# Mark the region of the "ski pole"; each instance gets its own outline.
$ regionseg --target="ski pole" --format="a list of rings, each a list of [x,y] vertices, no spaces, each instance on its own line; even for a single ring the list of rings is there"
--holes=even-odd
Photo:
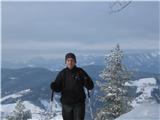
[[[54,91],[52,89],[51,97],[50,106],[49,113],[51,118],[52,113],[54,117],[54,113],[55,114],[53,109],[54,107]]]
[[[54,91],[52,89],[51,100],[52,101],[53,101]]]
[[[93,120],[93,112],[91,107],[90,94],[88,88],[87,90],[89,103],[90,112],[91,118]]]

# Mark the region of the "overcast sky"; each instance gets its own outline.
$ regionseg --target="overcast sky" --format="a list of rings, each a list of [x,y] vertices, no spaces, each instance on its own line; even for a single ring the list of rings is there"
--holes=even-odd
[[[109,12],[110,10],[108,2],[2,2],[2,55],[2,59],[28,59],[40,56],[48,58],[64,57],[65,52],[74,52],[77,54],[96,54],[103,53],[107,50],[112,49],[118,42],[122,49],[158,49],[159,41],[159,29],[158,31],[159,23],[159,10],[159,6],[158,2],[133,2],[127,7],[119,13],[111,14]]]

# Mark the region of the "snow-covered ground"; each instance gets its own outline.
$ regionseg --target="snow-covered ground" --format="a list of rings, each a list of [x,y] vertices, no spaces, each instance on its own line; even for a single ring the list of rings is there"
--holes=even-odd
[[[157,87],[156,84],[156,79],[154,78],[144,78],[135,81],[129,82],[131,83],[126,83],[127,86],[137,86],[137,93],[141,93],[141,95],[140,95],[132,101],[133,110],[132,110],[129,112],[120,116],[119,118],[115,119],[116,120],[160,120],[160,104],[156,103],[156,101],[152,98],[151,93],[153,89]]]
[[[119,118],[115,119],[116,120],[160,120],[160,104],[159,104],[144,103],[136,107],[131,111],[127,113],[120,116]]]
[[[138,106],[143,103],[146,102],[156,102],[152,100],[151,92],[152,92],[154,88],[157,88],[156,81],[156,79],[154,78],[144,78],[142,79],[136,80],[129,83],[126,83],[127,86],[135,86],[137,87],[137,91],[135,92],[140,93],[141,93],[139,96],[132,101],[132,106],[134,107]]]
[[[42,109],[37,106],[33,105],[31,102],[27,101],[23,101],[23,103],[26,108],[26,110],[31,110],[31,111],[33,118],[38,118],[39,120],[41,116],[40,115],[41,111],[42,113]],[[8,104],[2,105],[1,112],[6,114],[3,115],[5,116],[6,115],[12,114],[13,110],[15,109],[16,103],[12,103],[14,104]],[[4,117],[3,119],[5,120]]]
[[[45,107],[45,110],[54,112],[55,113],[57,114],[55,115],[60,115],[62,110],[62,109],[59,103],[54,99],[54,100],[52,103],[50,100],[50,102],[46,100],[40,100],[42,105]]]
[[[61,109],[61,107],[55,99],[54,98],[54,102],[50,102],[46,100],[40,100],[41,104],[46,108],[44,109],[40,108],[40,107],[35,105],[29,101],[23,101],[24,107],[25,105],[26,110],[31,110],[32,115],[32,119],[30,120],[45,120],[46,114],[51,112],[51,105],[52,107],[52,112],[55,112],[56,114],[56,116],[52,119],[50,120],[62,120]],[[15,109],[16,103],[11,103],[13,104],[1,104],[0,109],[1,115],[1,119],[4,120],[7,115],[11,115],[12,113]],[[25,90],[18,92],[14,94],[8,95],[0,99],[0,102],[2,102],[8,99],[13,98],[19,98],[26,94],[32,92],[30,91],[32,90],[28,89],[26,90]]]
[[[27,90],[23,90],[14,94],[8,95],[0,99],[0,102],[2,102],[10,98],[16,98],[21,97],[26,94],[30,93],[32,91],[29,89],[25,89]]]
[[[32,119],[30,120],[45,120],[46,114],[47,111],[49,113],[50,111],[48,109],[46,110],[39,108],[41,107],[36,106],[30,102],[28,101],[23,101],[23,103],[26,108],[26,110],[31,110],[32,115]],[[14,104],[6,104],[2,105],[1,112],[3,116],[1,117],[3,117],[2,120],[5,120],[4,116],[5,118],[7,115],[12,114],[13,110],[15,109],[16,103],[12,103]],[[53,108],[54,112],[56,112],[56,116],[52,119],[55,120],[62,120],[61,111],[60,113],[61,109],[59,105],[58,105],[54,106],[54,104],[52,110]],[[45,103],[42,104],[50,105],[49,104],[46,100]],[[56,107],[58,106],[58,108]],[[43,101],[44,103],[44,100]]]

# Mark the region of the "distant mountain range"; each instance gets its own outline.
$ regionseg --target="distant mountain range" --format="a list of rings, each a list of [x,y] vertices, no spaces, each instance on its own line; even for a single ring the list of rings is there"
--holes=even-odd
[[[54,80],[58,72],[59,71],[52,71],[45,68],[39,68],[25,67],[27,68],[11,69],[2,68],[1,72],[2,74],[1,84],[2,86],[1,91],[2,89],[2,97],[9,94],[17,92],[21,90],[27,89],[31,89],[37,91],[37,93],[45,91],[45,92],[49,92],[49,86],[51,82],[52,81]],[[82,68],[87,71],[90,76],[91,74],[91,76],[94,81],[98,80],[102,80],[101,79],[99,76],[104,67],[105,66],[93,65],[83,66]],[[145,72],[141,72],[133,71],[133,75],[131,79],[138,79],[142,78],[153,77],[159,80],[160,75],[158,74]],[[37,90],[38,87],[38,92]],[[18,87],[17,85],[18,83]]]
[[[160,73],[160,51],[155,51],[151,50],[153,51],[147,51],[139,52],[135,51],[129,52],[125,51],[124,53],[124,57],[123,62],[130,70],[137,71],[153,73]],[[48,69],[52,71],[56,71],[61,69],[65,66],[64,61],[64,59],[47,59],[40,57],[38,58],[34,58],[30,60],[21,62],[17,62],[5,60],[2,57],[2,68],[14,68],[14,69],[26,67],[39,67]],[[78,65],[81,66],[93,65],[97,65],[104,66],[105,64],[105,56],[97,55],[80,55],[82,56],[77,56]]]

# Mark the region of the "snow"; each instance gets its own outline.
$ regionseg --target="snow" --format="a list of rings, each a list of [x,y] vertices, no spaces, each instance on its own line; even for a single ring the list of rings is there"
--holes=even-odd
[[[52,119],[50,120],[63,120],[62,115],[58,115]]]
[[[124,85],[129,86],[137,86],[137,93],[141,92],[142,94],[140,95],[132,101],[133,110],[132,110],[129,112],[120,116],[119,118],[115,119],[116,120],[160,120],[160,104],[157,104],[154,99],[152,99],[151,93],[153,89],[157,87],[156,84],[156,79],[154,78],[144,78],[142,79],[141,79],[134,81],[128,83],[128,82]]]
[[[35,67],[35,65],[29,64],[26,66],[33,68],[31,67]]]
[[[127,113],[120,116],[119,118],[115,119],[116,120],[160,120],[160,104],[142,103],[144,104],[142,104],[139,106],[135,108],[131,111]]]
[[[33,119],[40,119],[40,117],[39,113],[43,112],[42,111],[42,109],[37,106],[33,105],[31,102],[27,101],[23,101],[23,103],[27,109],[25,110],[31,110],[32,115]],[[15,108],[16,104],[17,103],[12,103],[14,104],[2,104],[1,107],[1,112],[6,114],[7,115],[12,113]]]
[[[156,52],[154,53],[154,52],[150,54],[152,55],[150,56],[157,57],[158,54]]]
[[[148,101],[152,98],[151,93],[153,89],[157,87],[156,84],[156,79],[154,78],[145,78],[141,79],[138,80],[134,81],[133,81],[129,83],[124,84],[127,86],[135,86],[137,87],[137,91],[135,92],[140,93],[142,94],[140,95],[132,101],[132,105],[133,107],[137,106],[141,103]]]
[[[18,79],[15,77],[10,77],[11,81],[12,80]]]
[[[138,55],[138,58],[140,59],[138,59],[140,63],[143,63],[146,59],[147,58],[143,55]]]
[[[29,89],[25,89],[27,90],[23,90],[14,94],[8,95],[0,99],[0,102],[2,102],[10,98],[16,98],[21,97],[26,94],[30,93],[32,91]]]
[[[151,59],[149,55],[150,54],[145,54],[145,56],[149,61]]]
[[[31,110],[32,115],[32,119],[29,120],[38,120],[43,119],[45,120],[46,115],[45,117],[44,113],[49,112],[50,112],[51,105],[53,106],[52,109],[52,113],[55,112],[56,114],[56,116],[52,119],[55,120],[62,120],[61,106],[58,103],[54,98],[54,102],[50,102],[44,99],[40,99],[41,104],[46,108],[44,109],[40,108],[40,107],[33,104],[29,101],[23,101],[23,103],[26,108],[26,110]],[[14,114],[12,113],[15,108],[16,104],[17,103],[13,103],[11,104],[1,104],[0,108],[0,112],[2,115],[3,113],[2,118],[5,120],[5,117],[10,114]],[[14,94],[8,95],[0,99],[0,102],[4,101],[11,98],[17,98],[21,97],[26,94],[30,93],[32,91],[29,89],[25,90],[23,90]]]
[[[53,102],[50,102],[46,100],[41,99],[40,101],[41,103],[45,108],[46,109],[50,108],[50,107],[52,103],[55,109],[54,110],[54,111],[59,112],[61,112],[61,107],[58,102],[54,99]]]
[[[45,112],[44,109],[39,108],[41,107],[36,106],[30,102],[28,101],[23,101],[23,103],[26,108],[26,110],[31,110],[32,115],[32,119],[29,120],[39,120],[45,118],[45,115],[42,114]],[[2,117],[5,117],[6,115],[11,114],[12,114],[13,110],[15,109],[16,103],[12,103],[14,104],[4,104],[0,106],[2,107],[0,112],[3,113],[5,113],[5,116]],[[59,111],[59,115],[58,112],[55,117],[52,119],[50,120],[63,120],[62,117],[61,113]],[[44,104],[49,104],[44,100],[42,100]],[[55,106],[53,109],[57,110],[58,108],[55,109]],[[2,119],[6,120],[4,118]]]
[[[142,78],[144,79],[140,79],[132,82],[132,86],[142,86],[151,84],[152,85],[156,85],[156,79],[154,78]]]

